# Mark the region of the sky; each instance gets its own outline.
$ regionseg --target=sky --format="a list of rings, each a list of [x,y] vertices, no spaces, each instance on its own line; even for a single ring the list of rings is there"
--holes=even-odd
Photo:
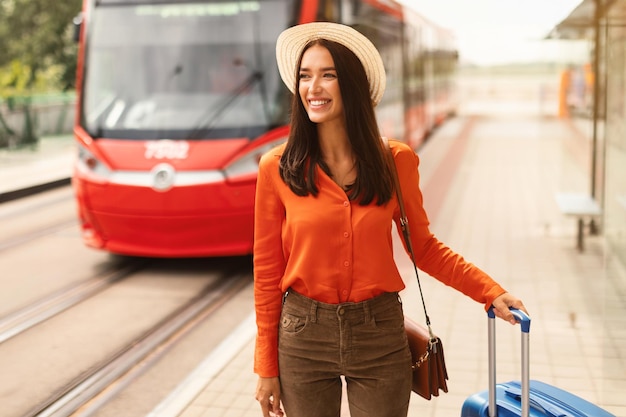
[[[586,59],[589,49],[583,42],[569,41],[544,40],[545,36],[573,10],[580,4],[583,0],[398,0],[402,3],[407,4],[424,16],[444,27],[452,30],[456,35],[461,61],[482,65],[492,65],[516,62],[548,61],[565,62],[579,62]]]

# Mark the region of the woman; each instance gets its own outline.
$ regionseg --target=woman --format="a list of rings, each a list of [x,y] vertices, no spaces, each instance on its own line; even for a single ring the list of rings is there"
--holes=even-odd
[[[407,415],[411,388],[411,357],[403,327],[402,305],[397,293],[405,287],[393,259],[391,231],[392,220],[398,224],[400,213],[389,169],[385,162],[386,149],[377,126],[374,109],[382,97],[385,86],[385,72],[381,57],[368,39],[350,27],[333,23],[317,22],[288,28],[277,40],[277,60],[282,79],[294,94],[291,111],[290,134],[287,143],[267,153],[260,161],[255,208],[254,274],[255,278],[255,303],[258,329],[254,368],[259,377],[256,395],[265,417],[283,414],[281,402],[288,417],[337,417],[340,413],[342,386],[340,377],[345,376],[351,417],[399,417]],[[508,306],[524,309],[522,302],[508,293],[485,273],[439,242],[429,230],[418,185],[418,157],[409,147],[396,141],[389,141],[401,181],[417,264],[424,271],[487,306],[493,305],[499,317],[515,323]]]

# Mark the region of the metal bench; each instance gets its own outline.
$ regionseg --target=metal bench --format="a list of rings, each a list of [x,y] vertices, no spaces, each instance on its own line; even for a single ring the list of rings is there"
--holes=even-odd
[[[577,218],[577,249],[582,252],[584,249],[584,229],[586,224],[589,226],[590,234],[598,234],[596,222],[602,215],[602,209],[595,199],[587,194],[579,193],[559,193],[555,195],[556,201],[562,213],[565,215]]]

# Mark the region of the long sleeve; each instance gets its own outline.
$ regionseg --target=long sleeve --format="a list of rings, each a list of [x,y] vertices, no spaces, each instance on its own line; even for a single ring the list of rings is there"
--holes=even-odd
[[[278,328],[277,327],[281,310],[282,296],[283,292],[279,286],[285,270],[285,260],[282,250],[281,232],[283,223],[285,219],[285,209],[271,179],[270,170],[277,169],[277,165],[272,163],[273,155],[265,155],[260,164],[256,190],[255,205],[254,254],[254,270],[255,288],[254,292],[258,331],[256,343],[254,371],[261,376],[267,377],[278,376],[277,341]]]
[[[506,291],[486,273],[472,263],[466,261],[460,254],[456,253],[436,238],[429,228],[429,221],[423,206],[423,199],[419,186],[419,157],[408,146],[394,141],[392,148],[400,181],[411,234],[411,239],[417,266],[422,270],[445,284],[454,288],[478,302],[485,304],[485,308],[489,307],[494,299]],[[402,236],[399,222],[400,212],[398,206],[393,214],[399,231]]]

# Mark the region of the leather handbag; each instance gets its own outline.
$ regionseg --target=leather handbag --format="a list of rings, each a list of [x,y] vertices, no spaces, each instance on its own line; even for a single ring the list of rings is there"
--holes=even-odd
[[[387,156],[389,167],[392,177],[401,213],[400,223],[406,247],[410,253],[416,275],[426,322],[426,327],[405,316],[404,325],[412,358],[412,391],[428,400],[434,396],[438,396],[440,390],[447,393],[448,389],[447,385],[448,375],[446,368],[442,340],[434,335],[426,307],[411,242],[408,220],[405,211],[401,188],[394,159],[386,139],[384,141],[388,149]]]
[[[438,396],[441,389],[444,392],[448,392],[447,382],[448,376],[446,368],[442,342],[440,338],[431,334],[427,328],[409,318],[405,318],[404,324],[407,337],[412,358],[412,390],[424,398],[430,400],[432,396]]]

